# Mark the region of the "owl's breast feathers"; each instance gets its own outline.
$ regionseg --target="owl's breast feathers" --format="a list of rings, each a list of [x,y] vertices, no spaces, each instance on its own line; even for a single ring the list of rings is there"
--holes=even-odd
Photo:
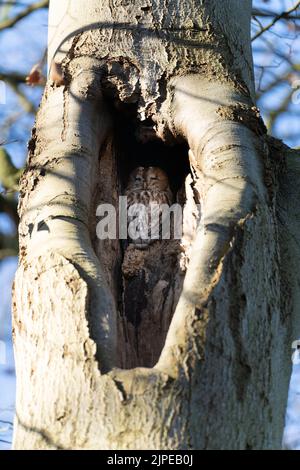
[[[134,204],[142,204],[148,206],[155,203],[159,205],[163,204],[172,205],[172,194],[170,190],[135,190],[131,189],[126,191],[125,195],[127,198],[127,208]]]
[[[131,240],[137,248],[145,248],[152,242],[161,238],[161,227],[163,210],[162,205],[170,206],[172,203],[172,193],[169,187],[167,175],[160,168],[154,167],[150,167],[146,169],[142,167],[138,167],[131,173],[128,186],[125,192],[125,196],[127,196],[127,210],[133,209],[130,214],[127,214],[128,218],[128,228],[134,220],[135,234],[137,238],[131,238],[129,233]],[[134,208],[133,205],[141,205],[144,207],[138,207]],[[156,235],[153,237],[153,232]]]

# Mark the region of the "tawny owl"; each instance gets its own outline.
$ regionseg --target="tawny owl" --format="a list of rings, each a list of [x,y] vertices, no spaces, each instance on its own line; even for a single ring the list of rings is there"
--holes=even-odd
[[[167,174],[160,167],[137,167],[130,175],[128,184],[125,193],[127,198],[128,236],[137,248],[146,248],[151,242],[161,238],[161,229],[163,209],[163,205],[171,206],[172,202],[172,193],[169,186],[169,182]]]

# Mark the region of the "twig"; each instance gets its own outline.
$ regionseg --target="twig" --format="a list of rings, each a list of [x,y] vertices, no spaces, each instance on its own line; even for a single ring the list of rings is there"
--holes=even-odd
[[[272,27],[281,19],[288,19],[290,14],[299,8],[300,4],[300,1],[298,1],[291,9],[284,11],[281,13],[275,16],[273,20],[267,25],[261,29],[258,33],[256,33],[252,39],[252,41],[256,40],[259,37],[264,33],[270,29]]]
[[[24,18],[31,13],[39,9],[47,7],[49,3],[49,0],[42,0],[30,5],[21,12],[14,17],[5,20],[0,23],[0,31],[9,28],[13,27],[17,22]]]
[[[18,139],[13,139],[15,140],[5,141],[0,141],[0,146],[7,145],[18,142],[20,142],[20,140]]]
[[[278,16],[278,13],[269,10],[253,9],[252,12],[252,17],[254,17],[273,18]],[[298,14],[291,14],[291,13],[286,15],[286,19],[298,20],[300,19],[300,15]]]
[[[13,426],[13,423],[11,421],[1,420],[0,418],[0,423],[7,424],[11,426]]]
[[[11,441],[7,441],[2,439],[0,439],[0,443],[1,442],[8,444],[9,444],[13,443]]]

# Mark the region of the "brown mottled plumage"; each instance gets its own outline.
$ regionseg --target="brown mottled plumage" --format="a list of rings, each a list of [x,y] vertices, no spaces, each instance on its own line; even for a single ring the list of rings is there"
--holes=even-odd
[[[152,234],[157,233],[160,237],[161,231],[159,227],[155,224],[155,220],[161,222],[161,212],[160,205],[165,204],[169,206],[172,204],[172,193],[170,189],[168,177],[164,171],[158,167],[137,167],[130,175],[128,184],[125,193],[127,197],[128,220],[128,224],[134,221],[136,225],[139,236],[135,239],[131,238],[131,241],[139,248],[146,248],[153,240],[150,239],[152,227]],[[134,214],[130,213],[130,208],[134,210]],[[133,206],[136,204],[141,204],[144,206]]]

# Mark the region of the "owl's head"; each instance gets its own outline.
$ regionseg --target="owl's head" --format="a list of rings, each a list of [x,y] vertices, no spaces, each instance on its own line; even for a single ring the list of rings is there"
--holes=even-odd
[[[128,183],[127,190],[132,190],[139,191],[143,190],[158,191],[163,191],[169,189],[169,182],[167,174],[160,168],[152,166],[148,167],[143,167],[141,166],[134,169],[130,174]]]
[[[169,182],[167,174],[160,168],[151,166],[145,170],[145,176],[147,189],[152,190],[156,190],[163,191],[168,189],[169,187]]]
[[[136,168],[130,173],[128,184],[128,189],[142,190],[145,186],[145,168],[141,166]]]

